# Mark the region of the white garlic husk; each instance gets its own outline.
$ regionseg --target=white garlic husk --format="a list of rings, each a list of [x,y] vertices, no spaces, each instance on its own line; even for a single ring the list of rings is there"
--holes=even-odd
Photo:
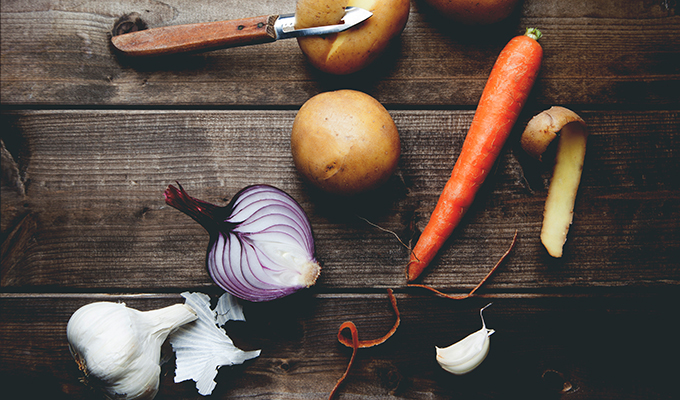
[[[211,394],[216,385],[215,378],[221,366],[241,364],[247,360],[260,356],[260,350],[244,351],[236,347],[231,339],[220,326],[231,320],[245,321],[241,305],[237,301],[235,297],[228,293],[224,293],[219,299],[214,311],[210,309],[210,298],[207,294],[183,292],[182,296],[186,298],[186,303],[197,312],[198,320],[194,323],[183,326],[170,336],[169,341],[176,355],[176,366],[174,382],[178,383],[187,380],[194,380],[199,394],[206,396]]]
[[[463,375],[473,370],[480,365],[487,355],[489,351],[490,342],[489,338],[495,331],[486,327],[482,312],[492,304],[489,304],[480,310],[480,315],[482,322],[482,328],[459,341],[445,348],[436,347],[436,357],[437,361],[444,370],[456,375]]]
[[[168,335],[181,326],[197,319],[196,313],[191,307],[184,304],[177,304],[160,309],[144,312],[128,307],[123,303],[105,302],[94,302],[81,307],[70,318],[67,327],[67,337],[72,354],[88,382],[102,389],[107,397],[119,400],[134,400],[153,399],[158,391],[160,376],[161,347]]]

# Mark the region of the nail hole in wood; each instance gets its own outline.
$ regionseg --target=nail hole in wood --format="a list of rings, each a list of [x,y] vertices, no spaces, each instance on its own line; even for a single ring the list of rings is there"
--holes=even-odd
[[[552,370],[546,370],[541,377],[545,386],[549,390],[553,392],[558,392],[565,393],[569,392],[573,390],[573,385],[565,378],[563,374],[558,371]]]
[[[116,36],[128,33],[147,29],[147,25],[141,18],[140,14],[134,12],[129,14],[124,15],[118,19],[114,25],[111,35]]]

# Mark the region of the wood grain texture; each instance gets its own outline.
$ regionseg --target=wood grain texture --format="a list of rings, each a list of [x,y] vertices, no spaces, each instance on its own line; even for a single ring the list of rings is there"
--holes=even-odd
[[[380,346],[361,350],[338,399],[675,399],[675,371],[666,363],[680,357],[680,348],[672,336],[680,293],[680,159],[679,155],[680,23],[676,2],[647,0],[633,2],[524,0],[509,19],[492,27],[470,28],[443,21],[420,0],[413,0],[405,32],[372,67],[349,76],[330,76],[310,68],[294,40],[144,61],[117,56],[109,44],[109,34],[120,17],[136,12],[148,27],[227,20],[295,11],[295,0],[121,0],[2,0],[0,12],[0,397],[14,399],[88,399],[99,398],[79,382],[79,373],[66,345],[65,329],[69,316],[80,306],[98,300],[122,301],[143,311],[181,302],[181,291],[202,291],[216,299],[221,293],[204,268],[208,234],[189,217],[164,204],[162,192],[178,180],[192,196],[223,205],[244,185],[269,182],[297,198],[311,219],[322,272],[316,286],[275,302],[244,304],[247,322],[229,323],[226,330],[243,349],[262,349],[261,356],[242,365],[220,369],[213,399],[325,399],[345,368],[352,352],[336,341],[337,330],[343,321],[353,320],[365,340],[382,336],[395,322],[385,289],[395,289],[402,321],[395,335]],[[471,290],[506,250],[516,229],[519,238],[511,254],[473,299],[453,302],[404,285],[408,248],[425,225],[460,150],[490,69],[504,44],[529,25],[541,28],[545,59],[536,85],[498,162],[460,226],[422,277],[422,282],[456,295]],[[326,196],[304,182],[295,170],[289,147],[290,130],[298,108],[314,94],[340,88],[352,88],[374,95],[392,114],[402,138],[402,154],[396,174],[377,192],[351,199]],[[519,135],[529,118],[553,105],[568,106],[584,118],[591,133],[572,226],[562,259],[549,258],[538,239],[551,168],[530,158],[519,148]],[[480,328],[478,310],[491,301],[484,317],[494,333],[489,356],[473,373],[460,377],[443,372],[434,359],[434,346],[447,346]],[[192,382],[173,383],[173,360],[163,366],[158,400],[200,399]]]
[[[136,11],[149,27],[221,20],[295,11],[294,0],[248,2],[211,0],[198,3],[178,0],[159,2],[128,0],[117,2],[94,0],[84,2],[30,1],[3,1],[2,22],[2,82],[0,98],[3,104],[26,105],[88,105],[275,106],[296,107],[318,92],[341,88],[354,88],[366,91],[385,104],[399,106],[475,106],[496,56],[512,36],[522,33],[527,26],[538,26],[545,35],[541,40],[546,56],[532,100],[545,104],[621,105],[631,107],[677,104],[680,76],[680,18],[667,2],[649,1],[626,3],[601,1],[578,4],[526,0],[514,15],[493,29],[475,31],[440,20],[419,1],[415,1],[404,33],[378,62],[361,72],[348,76],[330,76],[310,68],[294,40],[188,56],[171,56],[157,60],[118,59],[110,47],[108,35],[119,17]]]
[[[631,298],[620,296],[593,297],[589,296],[507,298],[502,296],[460,302],[398,293],[397,298],[402,316],[402,324],[394,336],[378,347],[359,350],[355,366],[340,397],[363,399],[388,397],[449,399],[458,398],[509,398],[521,393],[524,399],[549,399],[564,396],[577,399],[669,399],[674,397],[673,372],[664,365],[664,361],[680,354],[678,344],[670,339],[662,351],[652,351],[645,344],[659,341],[659,327],[672,315],[678,294]],[[245,305],[246,322],[227,323],[226,330],[243,349],[262,349],[261,356],[242,365],[220,368],[213,398],[312,399],[325,398],[345,368],[351,352],[336,341],[337,330],[342,321],[353,320],[363,338],[379,337],[391,326],[394,317],[386,295],[312,295],[300,293],[282,300],[269,303]],[[67,320],[78,307],[93,301],[123,301],[129,306],[144,310],[157,308],[183,301],[178,294],[138,295],[111,295],[95,294],[51,295],[5,294],[0,297],[0,341],[4,361],[0,366],[0,383],[12,393],[26,393],[13,388],[50,377],[30,391],[34,398],[92,399],[89,391],[78,382],[79,372],[68,351],[65,334]],[[447,346],[480,328],[478,309],[491,301],[493,305],[484,312],[487,325],[496,330],[491,339],[491,352],[480,368],[465,376],[453,376],[440,369],[435,360],[434,346]],[[193,382],[173,383],[174,362],[170,361],[163,369],[159,399],[197,399]]]
[[[295,111],[25,111],[3,116],[4,125],[14,124],[21,133],[21,152],[29,155],[24,162],[26,198],[3,200],[3,225],[12,245],[3,254],[3,288],[112,288],[134,290],[212,286],[204,266],[208,234],[191,219],[164,204],[162,193],[167,185],[178,180],[193,196],[222,205],[241,188],[254,183],[272,184],[292,194],[309,214],[316,237],[317,256],[324,266],[316,291],[356,288],[397,287],[405,284],[404,273],[408,251],[394,236],[367,223],[395,232],[406,244],[422,230],[455,161],[473,113],[466,111],[392,111],[402,139],[402,155],[397,173],[379,192],[349,200],[323,194],[306,185],[294,169],[288,141]],[[677,112],[582,112],[591,130],[582,182],[563,259],[551,259],[538,239],[551,169],[532,160],[519,149],[516,131],[465,220],[425,274],[424,282],[449,290],[471,289],[509,246],[514,231],[518,229],[519,243],[504,267],[487,286],[491,290],[519,291],[557,288],[676,285],[680,280],[677,269],[680,221],[680,187],[674,173],[680,167],[672,145],[677,141],[680,119]]]

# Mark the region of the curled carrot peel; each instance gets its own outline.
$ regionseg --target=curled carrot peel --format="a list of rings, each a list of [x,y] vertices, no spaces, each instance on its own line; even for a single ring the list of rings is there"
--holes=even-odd
[[[466,299],[473,296],[476,291],[481,287],[496,270],[505,259],[510,253],[514,247],[516,242],[517,236],[517,232],[516,230],[514,236],[510,246],[495,265],[479,283],[476,287],[472,289],[469,293],[462,295],[449,295],[429,286],[421,284],[409,284],[406,286],[413,287],[417,287],[426,289],[431,291],[441,297],[457,300],[461,300]]]
[[[452,233],[472,204],[476,194],[495,163],[529,95],[540,69],[543,52],[537,41],[541,36],[540,31],[534,28],[528,28],[526,34],[512,38],[499,55],[491,71],[460,153],[431,217],[419,238],[411,254],[407,270],[408,282],[414,281],[430,263]]]
[[[393,326],[383,337],[371,340],[359,341],[358,348],[366,348],[375,346],[383,343],[393,335],[396,331],[400,323],[400,314],[397,305],[396,299],[393,293],[392,289],[387,289],[389,298],[394,311],[396,316],[396,320]],[[352,347],[352,342],[345,336],[341,335],[342,327],[341,325],[341,330],[338,335],[339,342],[348,347]]]
[[[348,375],[355,358],[356,353],[359,348],[363,348],[372,347],[383,343],[395,333],[400,323],[400,314],[397,305],[396,298],[393,293],[392,289],[387,289],[388,295],[392,306],[396,316],[396,321],[392,328],[383,336],[377,339],[360,341],[358,338],[358,331],[354,323],[350,321],[344,322],[339,328],[337,337],[339,342],[344,345],[353,349],[352,355],[349,362],[346,370],[342,377],[340,378],[331,392],[329,398],[331,400],[334,396]],[[345,329],[350,329],[351,339],[348,338],[342,334]]]
[[[336,393],[344,382],[347,377],[352,366],[355,358],[356,353],[359,347],[358,332],[356,327],[353,322],[347,321],[342,324],[339,329],[338,334],[338,340],[344,344],[343,340],[346,338],[342,335],[342,331],[346,329],[350,330],[352,339],[351,340],[351,345],[348,347],[352,347],[353,351],[349,362],[346,371],[338,381],[329,396],[329,400],[333,399]]]

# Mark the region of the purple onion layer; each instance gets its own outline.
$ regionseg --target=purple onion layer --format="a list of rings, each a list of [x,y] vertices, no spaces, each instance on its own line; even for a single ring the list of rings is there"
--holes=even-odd
[[[193,198],[178,183],[179,189],[171,184],[164,193],[167,204],[187,214],[203,226],[211,235],[207,258],[207,268],[214,282],[231,294],[242,299],[255,302],[272,300],[283,297],[314,284],[320,272],[320,267],[314,256],[314,242],[310,222],[304,210],[291,196],[279,189],[268,185],[255,185],[246,187],[236,194],[227,206],[221,207]]]

